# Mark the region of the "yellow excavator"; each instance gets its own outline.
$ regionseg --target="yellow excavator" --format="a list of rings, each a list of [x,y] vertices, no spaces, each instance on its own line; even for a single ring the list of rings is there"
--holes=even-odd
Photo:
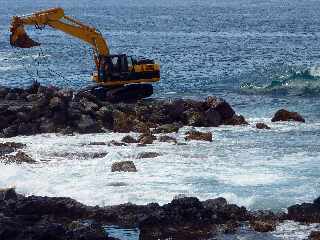
[[[48,10],[36,12],[29,15],[15,16],[12,18],[10,30],[10,44],[15,47],[24,48],[29,48],[41,45],[29,37],[24,28],[28,25],[32,25],[37,28],[41,28],[48,26],[80,39],[92,46],[94,50],[94,60],[96,67],[96,71],[92,74],[92,78],[98,85],[86,89],[93,92],[106,100],[113,101],[134,100],[143,98],[153,95],[153,89],[151,83],[160,81],[160,65],[153,60],[143,58],[137,59],[131,56],[124,54],[110,54],[108,46],[106,41],[100,32],[93,27],[87,25],[77,20],[65,15],[63,8],[54,8]]]

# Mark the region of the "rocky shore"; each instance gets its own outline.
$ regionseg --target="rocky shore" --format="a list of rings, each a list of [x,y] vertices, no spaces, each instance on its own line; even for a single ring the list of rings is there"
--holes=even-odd
[[[76,92],[68,89],[61,89],[51,86],[42,86],[36,83],[26,89],[14,88],[0,87],[0,130],[2,137],[11,137],[19,135],[30,135],[40,133],[45,133],[58,132],[67,134],[72,132],[85,133],[94,133],[106,131],[123,132],[130,132],[130,131],[143,133],[148,132],[151,127],[155,133],[171,132],[178,131],[179,128],[184,125],[204,127],[217,126],[224,124],[234,125],[247,124],[243,116],[237,115],[230,105],[225,100],[214,97],[209,97],[204,101],[182,100],[175,100],[169,101],[149,99],[131,103],[112,103],[101,101],[97,95],[83,91]]]
[[[288,213],[273,213],[269,211],[260,211],[252,212],[243,207],[228,203],[224,198],[218,198],[201,201],[194,197],[177,197],[169,203],[161,206],[156,203],[152,203],[145,205],[125,204],[107,207],[89,206],[84,205],[70,198],[56,197],[25,196],[16,193],[13,188],[0,190],[0,240],[48,239],[93,240],[112,239],[104,229],[103,225],[115,225],[127,227],[137,227],[140,231],[140,239],[146,240],[171,238],[179,240],[194,239],[208,239],[219,233],[235,233],[240,230],[240,225],[245,223],[253,230],[259,232],[274,231],[276,227],[281,221],[290,220],[304,222],[320,222],[320,209],[319,198],[312,203],[304,203],[300,205],[295,205],[288,208]],[[315,231],[310,236],[318,236]]]

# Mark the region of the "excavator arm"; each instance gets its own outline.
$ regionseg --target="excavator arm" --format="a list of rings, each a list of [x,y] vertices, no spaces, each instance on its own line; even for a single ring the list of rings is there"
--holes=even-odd
[[[25,31],[25,26],[29,25],[33,25],[37,27],[49,26],[53,28],[64,32],[74,37],[78,38],[91,45],[95,51],[96,54],[95,59],[96,65],[98,65],[98,56],[109,56],[109,49],[105,39],[103,38],[102,34],[92,27],[82,23],[64,14],[64,10],[61,8],[55,8],[44,11],[40,11],[30,15],[22,16],[16,16],[12,18],[11,27],[10,44],[13,46],[23,48],[29,48],[41,45],[39,43],[34,41],[29,37]]]

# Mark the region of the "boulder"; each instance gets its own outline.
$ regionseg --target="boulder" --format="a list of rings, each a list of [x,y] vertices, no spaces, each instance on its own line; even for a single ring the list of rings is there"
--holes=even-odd
[[[155,158],[159,156],[161,156],[161,154],[156,152],[142,152],[141,154],[140,152],[137,156],[138,159],[149,158]]]
[[[52,99],[51,97],[49,104],[49,108],[53,110],[57,110],[64,109],[65,107],[64,101],[59,97],[53,97]]]
[[[213,127],[217,127],[222,124],[222,117],[220,113],[215,109],[211,107],[205,112],[205,116],[207,120],[208,126]]]
[[[124,137],[123,137],[121,141],[125,143],[130,143],[128,144],[133,143],[138,143],[138,140],[129,135],[128,135]]]
[[[3,130],[3,136],[7,138],[8,138],[12,137],[17,136],[18,131],[18,127],[15,123],[14,125],[12,125],[4,129]]]
[[[224,120],[223,123],[225,125],[248,125],[248,123],[242,115],[235,115],[237,114],[234,115],[230,118]]]
[[[305,203],[293,205],[288,208],[288,213],[287,215],[289,220],[297,221],[299,222],[316,223],[320,223],[320,206],[319,201],[320,203],[320,197],[316,199],[315,199],[313,203]]]
[[[161,136],[158,138],[159,142],[164,142],[177,143],[177,142],[176,138],[170,136],[164,135],[165,136]]]
[[[257,232],[266,232],[275,231],[276,229],[276,223],[274,222],[266,221],[262,221],[258,220],[256,221],[250,222],[250,224],[253,230]]]
[[[81,107],[81,111],[84,113],[88,114],[92,114],[99,109],[99,107],[96,103],[88,101],[87,99],[81,99],[80,101]]]
[[[155,139],[156,141],[156,137],[154,135],[150,134],[143,134],[141,135],[140,135],[138,139],[140,145],[141,144],[143,145],[148,144],[152,144]]]
[[[267,130],[271,129],[267,124],[263,123],[257,123],[256,126],[257,129],[267,129]]]
[[[188,131],[186,134],[185,140],[192,140],[207,141],[212,142],[212,133],[210,132],[201,132],[194,130],[190,130],[192,131]]]
[[[206,126],[207,124],[206,118],[204,114],[201,112],[193,109],[189,109],[184,112],[183,113],[184,123],[188,125],[189,126]]]
[[[232,118],[235,113],[235,112],[229,104],[224,99],[210,96],[206,99],[206,103],[207,107],[215,110],[219,112],[223,120]]]
[[[102,125],[106,128],[109,129],[113,129],[113,113],[111,108],[104,106],[103,106],[95,113],[98,119],[102,121]]]
[[[101,130],[98,125],[96,121],[89,115],[81,115],[81,116],[77,123],[77,128],[80,134],[81,133],[92,133],[101,132]]]
[[[19,151],[14,155],[9,155],[3,156],[0,160],[5,162],[6,163],[15,163],[19,164],[23,163],[27,163],[32,164],[37,162],[25,153],[21,151]]]
[[[132,123],[130,120],[130,116],[122,111],[116,110],[115,112],[114,110],[112,117],[113,115],[113,130],[114,132],[118,132],[127,133],[131,131],[132,127]]]
[[[152,131],[153,134],[166,133],[172,133],[176,132],[175,133],[179,131],[180,125],[176,124],[166,124],[162,125],[158,127]]]
[[[137,170],[133,162],[131,161],[123,161],[121,162],[116,162],[112,164],[111,171],[114,172],[137,172]]]
[[[308,239],[309,240],[320,240],[320,231],[312,231],[309,236]]]
[[[18,149],[21,149],[26,147],[26,145],[21,143],[11,142],[7,142],[3,143],[0,143],[0,156],[7,154],[13,153],[14,152]]]
[[[292,121],[305,122],[305,120],[299,113],[295,112],[291,112],[284,109],[281,109],[277,111],[271,121],[273,122],[282,121]]]
[[[6,188],[4,189],[0,189],[0,201],[4,201],[14,199],[12,200],[16,200],[18,198],[18,194],[15,192],[15,188]]]

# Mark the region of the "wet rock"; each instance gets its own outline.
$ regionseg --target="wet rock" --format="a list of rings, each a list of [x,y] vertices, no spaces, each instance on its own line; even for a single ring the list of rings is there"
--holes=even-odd
[[[177,132],[179,131],[179,127],[181,127],[177,124],[166,124],[162,125],[158,127],[152,131],[153,134],[166,133],[172,133]]]
[[[34,94],[30,94],[26,96],[26,100],[30,102],[34,102],[39,100],[41,96],[42,95]]]
[[[192,140],[207,141],[212,142],[212,133],[210,132],[201,132],[193,130],[189,131],[186,134],[185,140]]]
[[[152,144],[155,139],[156,141],[156,137],[154,135],[150,134],[143,134],[141,135],[140,135],[138,139],[139,143],[139,144],[144,145],[148,144]]]
[[[240,226],[239,222],[237,222],[232,220],[222,225],[221,230],[223,233],[228,234],[235,234],[238,230]]]
[[[133,143],[138,143],[138,140],[129,135],[128,135],[124,137],[123,137],[121,141],[125,143],[130,143],[128,144]]]
[[[141,152],[143,153],[139,153],[137,156],[138,159],[147,158],[155,158],[159,156],[161,156],[161,154],[156,152]]]
[[[222,124],[222,117],[220,113],[215,109],[210,107],[205,113],[205,116],[207,120],[208,126],[213,127],[217,127]]]
[[[6,188],[4,189],[0,189],[0,201],[4,201],[14,199],[12,200],[17,200],[18,196],[19,195],[15,192],[15,188]]]
[[[189,126],[205,126],[207,125],[205,115],[201,112],[191,109],[189,109],[183,113],[184,117],[184,122]]]
[[[130,121],[130,117],[125,113],[121,111],[116,110],[115,112],[114,110],[112,117],[113,115],[113,131],[118,132],[127,133],[131,131],[132,127],[132,122]]]
[[[93,220],[77,220],[79,221],[74,221],[69,224],[68,227],[69,232],[75,239],[88,240],[107,240],[106,235],[103,229],[102,225]]]
[[[219,112],[222,118],[222,120],[229,119],[233,117],[235,113],[231,106],[227,103],[224,99],[210,96],[206,99],[206,105],[210,108]]]
[[[257,129],[271,129],[267,124],[263,123],[257,123],[256,126]]]
[[[55,124],[48,119],[46,119],[42,121],[39,127],[40,132],[43,133],[54,133],[56,131],[56,127]]]
[[[113,129],[113,123],[114,121],[112,113],[112,109],[108,107],[104,106],[100,108],[96,113],[97,118],[101,120],[104,127],[108,129]]]
[[[305,122],[305,120],[299,113],[295,112],[291,112],[284,109],[281,109],[277,111],[271,121],[273,122],[282,121],[292,121]]]
[[[12,125],[8,127],[4,129],[3,128],[3,133],[4,137],[8,138],[12,137],[17,136],[18,130],[18,126],[16,125]]]
[[[64,109],[65,107],[65,105],[63,101],[60,97],[53,97],[52,99],[51,97],[49,104],[49,108],[55,110]]]
[[[320,197],[316,199],[315,199],[313,203],[307,203],[297,204],[289,207],[288,210],[288,219],[300,222],[315,223],[320,223]]]
[[[14,155],[9,155],[3,156],[0,160],[5,162],[6,163],[15,163],[19,164],[23,163],[27,163],[32,164],[37,162],[25,153],[21,151],[19,151]]]
[[[137,170],[133,162],[131,161],[123,161],[121,162],[116,162],[112,164],[111,171],[114,172],[137,172]]]
[[[309,236],[308,239],[309,240],[320,240],[320,231],[312,231]]]
[[[19,96],[17,93],[13,92],[10,92],[5,96],[5,100],[16,100],[20,97]]]
[[[123,142],[118,142],[114,140],[110,140],[112,141],[108,142],[108,146],[127,146],[127,144]]]
[[[223,123],[225,125],[248,125],[248,123],[242,115],[233,115],[232,117],[224,120]]]
[[[26,145],[21,143],[11,142],[6,142],[4,143],[0,143],[0,156],[7,154],[9,154],[14,152],[18,149],[22,149],[22,148],[26,147]]]
[[[158,140],[160,141],[158,142],[166,142],[173,143],[177,143],[177,142],[176,138],[165,135],[164,136],[160,136]]]
[[[88,114],[92,114],[99,109],[99,106],[93,102],[91,102],[86,99],[81,99],[80,101],[81,107],[81,111],[84,113]]]
[[[77,123],[77,127],[79,132],[82,133],[92,133],[101,132],[101,130],[96,121],[89,115],[81,115],[81,116]]]
[[[6,87],[1,86],[0,89],[0,98],[3,99],[5,98],[9,91],[10,90]]]
[[[97,146],[107,145],[107,143],[103,142],[90,142],[89,145],[99,145]]]
[[[256,220],[258,221],[254,221],[250,223],[250,224],[254,231],[261,232],[266,232],[275,231],[276,227],[276,223],[275,222],[267,221],[262,221]]]

